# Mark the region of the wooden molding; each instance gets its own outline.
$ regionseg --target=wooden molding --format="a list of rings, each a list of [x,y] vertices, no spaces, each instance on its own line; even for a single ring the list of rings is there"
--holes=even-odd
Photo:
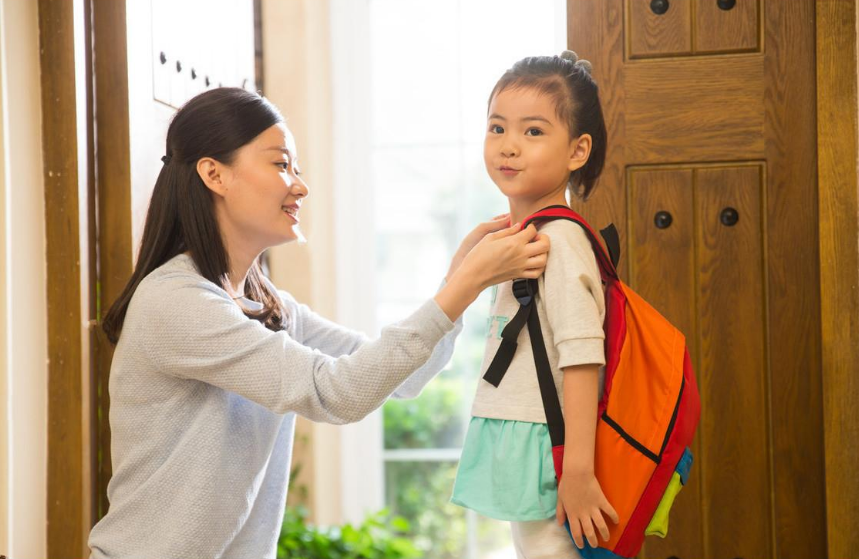
[[[859,374],[859,255],[859,232],[857,184],[857,18],[855,0],[818,0],[816,4],[817,98],[818,158],[823,389],[828,555],[832,559],[852,556],[859,545],[859,533],[855,529],[859,508],[859,481],[853,473],[859,459],[859,411],[856,407],[859,396],[859,384],[855,380]]]

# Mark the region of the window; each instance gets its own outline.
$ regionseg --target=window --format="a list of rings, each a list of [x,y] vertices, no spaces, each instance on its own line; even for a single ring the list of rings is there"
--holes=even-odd
[[[479,222],[508,210],[506,201],[486,174],[482,149],[488,96],[499,76],[517,60],[529,55],[558,54],[565,46],[566,13],[564,0],[366,0],[364,12],[334,1],[332,34],[342,30],[360,44],[335,46],[335,80],[341,71],[350,75],[335,94],[335,122],[351,140],[340,137],[340,153],[351,152],[352,168],[368,175],[356,178],[341,162],[338,183],[351,190],[345,199],[337,191],[343,219],[371,225],[363,230],[356,224],[343,223],[340,235],[349,235],[352,246],[363,242],[371,259],[353,263],[365,267],[367,277],[340,288],[343,300],[364,296],[363,311],[375,317],[371,330],[403,318],[435,292],[462,237]],[[382,430],[382,450],[368,452],[385,466],[380,489],[384,504],[410,521],[416,542],[430,558],[498,559],[516,556],[510,547],[509,527],[448,503],[482,360],[489,304],[486,292],[467,312],[453,361],[414,401],[388,401],[373,428]],[[352,62],[337,61],[337,54],[348,47]],[[357,429],[343,436],[353,444],[362,436]],[[379,441],[365,430],[363,441]],[[365,491],[368,482],[355,484],[356,491]],[[363,101],[366,116],[355,115]],[[336,15],[340,7],[353,13]],[[363,30],[354,22],[367,21]]]

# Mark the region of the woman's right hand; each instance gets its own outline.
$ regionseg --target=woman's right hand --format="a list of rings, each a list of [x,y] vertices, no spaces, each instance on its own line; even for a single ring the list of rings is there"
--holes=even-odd
[[[500,231],[488,234],[467,254],[459,266],[436,296],[435,300],[452,321],[457,319],[485,288],[511,279],[524,278],[537,278],[543,273],[547,260],[549,245],[548,236],[539,234],[533,224],[520,232],[517,224]]]
[[[526,278],[538,278],[545,269],[550,244],[548,236],[539,234],[533,224],[519,232],[519,223],[515,225],[487,235],[468,253],[457,271],[465,273],[479,282],[478,294],[484,289],[511,279]]]

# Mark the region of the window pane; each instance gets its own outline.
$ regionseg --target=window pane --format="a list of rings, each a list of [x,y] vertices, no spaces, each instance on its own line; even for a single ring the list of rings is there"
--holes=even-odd
[[[484,134],[488,97],[497,80],[515,62],[527,56],[560,54],[554,30],[557,2],[553,0],[531,0],[527,3],[520,0],[468,0],[461,2],[460,49],[460,66],[461,94],[459,99],[462,109],[462,137],[464,141],[482,141]]]
[[[459,127],[458,49],[456,41],[449,38],[455,34],[458,21],[459,2],[455,0],[372,0],[371,5],[371,34],[373,65],[372,73],[373,137],[376,145],[443,143],[457,134]]]
[[[427,559],[461,559],[468,556],[469,546],[480,559],[515,559],[515,555],[510,546],[510,530],[508,524],[481,517],[449,502],[457,463],[445,462],[389,462],[386,466],[386,486],[389,506],[394,513],[409,519],[414,543],[424,552]],[[468,534],[470,526],[473,534]]]
[[[461,448],[470,414],[470,409],[484,348],[489,301],[487,290],[466,314],[464,329],[459,338],[453,358],[447,369],[425,387],[419,398],[409,400],[390,400],[383,408],[385,449],[398,449]]]
[[[459,233],[456,227],[456,191],[460,187],[462,158],[458,145],[447,147],[398,147],[373,149],[373,182],[375,206],[373,224],[376,232],[377,276],[377,301],[382,305],[378,313],[380,324],[386,324],[403,317],[437,289],[447,270],[448,259],[455,251]]]
[[[445,372],[426,387],[418,399],[388,402],[383,409],[385,449],[444,448],[454,448],[461,447],[464,436],[463,414],[460,412],[467,397],[463,394],[463,382],[456,376],[456,372]]]
[[[458,559],[465,557],[466,535],[465,510],[448,502],[456,472],[456,463],[446,462],[387,462],[386,467],[386,493],[388,497],[388,505],[395,514],[401,515],[410,520],[414,544],[426,553],[427,559]]]
[[[476,532],[474,537],[476,541],[477,555],[478,559],[516,559],[517,555],[513,549],[509,523],[498,521],[477,515],[476,513],[472,513],[475,519],[476,528]]]

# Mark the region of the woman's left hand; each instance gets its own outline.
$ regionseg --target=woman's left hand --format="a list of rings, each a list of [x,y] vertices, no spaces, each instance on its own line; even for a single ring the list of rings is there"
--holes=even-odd
[[[464,238],[452,260],[447,274],[446,279],[450,278],[459,267],[467,254],[488,234],[510,227],[510,215],[506,213],[494,217],[489,221],[481,223]]]

